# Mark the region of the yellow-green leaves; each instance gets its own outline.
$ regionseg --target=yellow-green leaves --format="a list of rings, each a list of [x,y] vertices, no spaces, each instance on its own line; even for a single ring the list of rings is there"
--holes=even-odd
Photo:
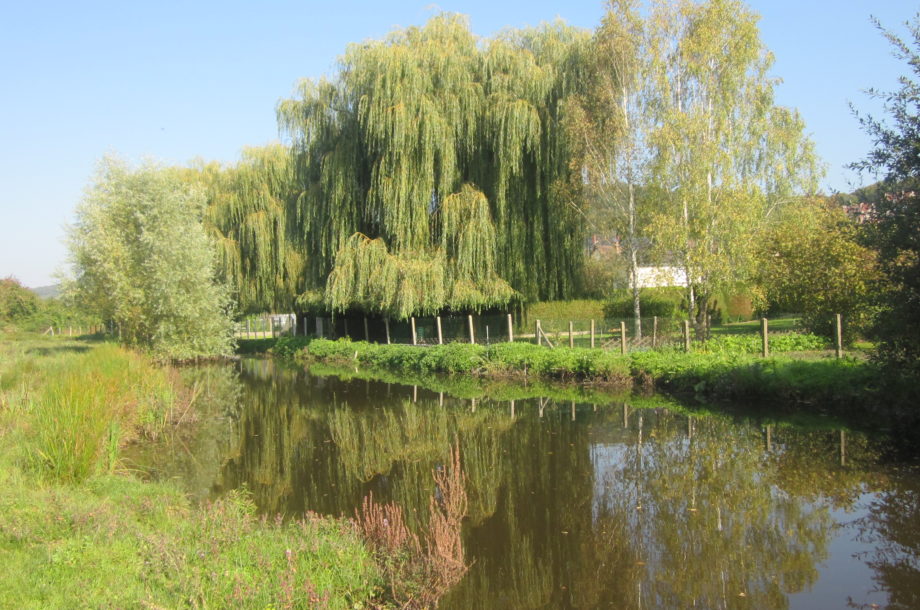
[[[291,215],[309,263],[305,290],[325,289],[326,303],[337,310],[360,308],[402,316],[445,308],[474,309],[506,304],[516,290],[533,299],[569,295],[577,282],[583,247],[580,237],[581,217],[567,212],[565,202],[553,197],[551,184],[570,174],[565,139],[557,128],[560,102],[577,84],[577,57],[588,37],[585,33],[558,24],[507,34],[486,42],[474,37],[462,17],[442,14],[420,27],[397,31],[385,40],[350,46],[341,60],[339,73],[333,80],[302,84],[294,97],[279,104],[279,121],[293,142],[295,182],[300,192]],[[372,261],[359,255],[359,249],[382,250],[387,254],[372,263],[392,285],[368,301],[364,276],[353,271]],[[351,237],[358,232],[380,243],[372,246]],[[417,298],[415,284],[431,289]]]
[[[103,159],[95,181],[77,210],[77,219],[69,234],[77,295],[88,308],[115,325],[122,341],[149,349],[159,356],[180,359],[227,354],[232,351],[229,292],[215,278],[215,249],[202,224],[206,198],[201,188],[185,181],[179,170],[148,164],[135,170],[115,159]]]

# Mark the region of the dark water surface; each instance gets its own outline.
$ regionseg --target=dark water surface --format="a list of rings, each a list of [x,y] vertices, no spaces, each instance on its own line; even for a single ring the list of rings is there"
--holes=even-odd
[[[464,534],[470,573],[443,601],[442,608],[772,608],[920,607],[920,483],[914,468],[882,462],[883,443],[849,430],[808,429],[719,415],[693,415],[647,398],[598,405],[536,398],[521,400],[470,400],[397,384],[316,376],[253,358],[234,365],[205,367],[189,372],[203,390],[196,436],[139,451],[133,459],[162,476],[178,476],[198,499],[246,486],[263,512],[295,515],[305,511],[350,516],[370,490],[378,500],[399,502],[412,525],[424,525],[433,484],[431,470],[445,463],[452,443],[458,440],[468,482],[469,512]]]

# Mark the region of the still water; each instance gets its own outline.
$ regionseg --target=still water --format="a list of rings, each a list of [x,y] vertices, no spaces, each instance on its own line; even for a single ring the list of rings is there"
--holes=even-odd
[[[463,534],[470,571],[442,602],[442,608],[920,608],[920,481],[914,468],[882,461],[883,443],[852,431],[817,427],[802,429],[779,423],[686,411],[663,399],[640,398],[594,403],[545,398],[491,399],[462,398],[407,385],[311,374],[266,360],[250,359],[232,365],[204,367],[187,372],[202,391],[195,434],[137,452],[135,463],[158,476],[179,477],[192,494],[201,500],[244,485],[264,513],[294,515],[305,512],[351,516],[369,491],[379,500],[399,502],[412,526],[424,526],[430,495],[435,492],[431,471],[447,462],[452,444],[459,443],[470,505]]]

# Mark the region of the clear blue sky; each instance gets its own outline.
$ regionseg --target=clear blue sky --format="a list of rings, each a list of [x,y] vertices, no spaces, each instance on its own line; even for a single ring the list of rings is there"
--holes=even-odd
[[[486,37],[504,28],[535,25],[558,17],[573,25],[593,29],[604,12],[600,0],[541,1],[443,1],[438,4],[415,0],[367,1],[251,1],[41,2],[7,2],[0,27],[0,277],[13,275],[29,286],[48,285],[67,258],[62,236],[99,157],[111,151],[133,160],[147,156],[167,162],[184,163],[196,157],[231,162],[243,146],[263,144],[278,138],[274,114],[276,101],[289,95],[297,79],[330,74],[347,43],[385,36],[392,28],[420,24],[440,10],[468,14],[473,32]],[[862,183],[842,166],[863,157],[870,145],[848,110],[848,100],[861,108],[879,111],[861,91],[866,88],[895,89],[897,76],[906,71],[868,21],[871,13],[897,32],[917,12],[917,3],[904,0],[757,0],[749,3],[762,17],[760,24],[763,41],[777,56],[773,74],[783,80],[777,91],[778,103],[799,108],[828,170],[823,189],[848,191]]]

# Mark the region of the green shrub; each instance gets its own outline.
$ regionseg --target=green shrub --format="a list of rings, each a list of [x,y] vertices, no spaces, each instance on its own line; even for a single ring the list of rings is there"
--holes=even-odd
[[[753,299],[747,294],[729,294],[721,298],[721,304],[724,314],[722,319],[726,322],[730,322],[745,321],[753,319],[755,309]]]
[[[695,349],[703,353],[722,353],[759,354],[762,350],[762,340],[760,334],[731,334],[727,335],[720,335],[705,342]],[[808,333],[784,333],[780,334],[771,334],[769,338],[769,347],[771,352],[807,351],[825,350],[828,346],[826,338]]]
[[[268,350],[269,353],[284,358],[292,358],[300,351],[307,346],[313,338],[301,336],[284,336],[274,340],[274,344]],[[240,341],[241,347],[244,341]]]
[[[640,305],[642,317],[650,317],[671,318],[679,315],[683,307],[683,290],[674,286],[667,288],[644,288],[640,290]],[[633,318],[633,297],[631,291],[621,291],[605,304],[603,309],[604,317],[610,319]]]

